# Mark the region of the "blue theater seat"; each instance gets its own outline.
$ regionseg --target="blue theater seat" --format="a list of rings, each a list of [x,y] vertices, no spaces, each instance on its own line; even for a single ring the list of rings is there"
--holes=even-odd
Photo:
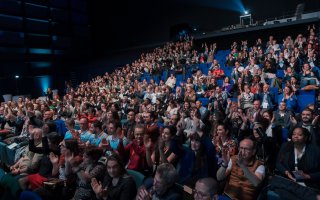
[[[209,98],[199,98],[198,100],[202,102],[202,106],[206,107],[209,103]]]

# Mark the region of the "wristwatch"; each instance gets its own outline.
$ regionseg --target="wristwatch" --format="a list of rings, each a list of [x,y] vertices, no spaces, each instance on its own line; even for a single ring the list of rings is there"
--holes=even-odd
[[[224,162],[222,162],[221,165],[223,168],[227,168],[228,166],[228,164],[224,164]]]

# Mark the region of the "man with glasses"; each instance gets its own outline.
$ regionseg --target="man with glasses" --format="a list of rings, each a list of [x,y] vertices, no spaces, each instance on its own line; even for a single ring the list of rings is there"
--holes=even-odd
[[[157,167],[156,173],[153,179],[153,183],[151,184],[150,185],[151,179],[147,179],[144,184],[146,185],[139,188],[137,195],[136,200],[153,200],[157,199],[162,200],[182,200],[182,199],[180,194],[175,187],[175,181],[177,180],[178,174],[176,170],[172,164],[168,163],[163,163]]]
[[[239,147],[239,151],[238,155],[230,157],[226,148],[222,149],[222,156],[223,162],[217,173],[217,180],[220,181],[228,178],[224,190],[224,194],[232,199],[238,199],[255,200],[259,193],[259,187],[265,176],[265,167],[261,161],[257,160],[255,156],[256,150],[256,146],[253,140],[249,139],[243,139],[240,143]]]
[[[194,200],[220,200],[221,198],[217,196],[218,185],[217,181],[212,178],[202,178],[197,181],[195,185],[195,189],[193,190],[193,194]]]
[[[84,117],[79,120],[80,131],[79,129],[79,136],[82,143],[86,143],[88,141],[92,134],[89,131],[89,126],[88,119]]]

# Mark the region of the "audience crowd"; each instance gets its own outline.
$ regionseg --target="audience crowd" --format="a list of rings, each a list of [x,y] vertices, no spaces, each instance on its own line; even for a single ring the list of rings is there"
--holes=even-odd
[[[193,37],[186,36],[175,42],[169,42],[162,47],[141,55],[136,61],[112,72],[92,78],[89,82],[83,82],[75,88],[67,84],[63,97],[49,93],[47,100],[24,98],[20,98],[16,101],[2,102],[0,109],[1,138],[0,199],[72,199],[76,200],[97,199],[127,200],[131,199],[144,200],[154,199],[167,200],[190,199],[238,199],[243,200],[264,199],[272,192],[282,198],[299,199],[307,196],[316,199],[320,189],[320,127],[318,107],[316,101],[302,108],[298,105],[298,96],[304,91],[313,92],[317,97],[320,84],[319,43],[314,26],[309,26],[306,32],[295,37],[287,36],[281,41],[271,36],[265,42],[259,37],[254,45],[245,41],[233,42],[229,50],[219,50],[216,44],[201,44],[197,49]],[[14,151],[14,157],[8,160],[5,152],[9,150]],[[206,72],[199,66],[207,66]],[[282,79],[278,76],[282,71]],[[225,53],[221,59],[221,52]]]

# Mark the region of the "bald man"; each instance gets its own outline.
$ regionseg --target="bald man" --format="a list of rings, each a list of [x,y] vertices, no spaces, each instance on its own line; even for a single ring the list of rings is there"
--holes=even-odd
[[[238,199],[255,200],[259,193],[259,187],[265,176],[265,167],[262,162],[256,159],[256,145],[253,140],[249,139],[243,139],[240,143],[239,147],[239,151],[238,155],[235,155],[230,158],[230,156],[227,148],[222,149],[222,154],[223,162],[217,173],[217,180],[220,181],[228,178],[224,190],[224,194],[228,196],[232,199]]]

